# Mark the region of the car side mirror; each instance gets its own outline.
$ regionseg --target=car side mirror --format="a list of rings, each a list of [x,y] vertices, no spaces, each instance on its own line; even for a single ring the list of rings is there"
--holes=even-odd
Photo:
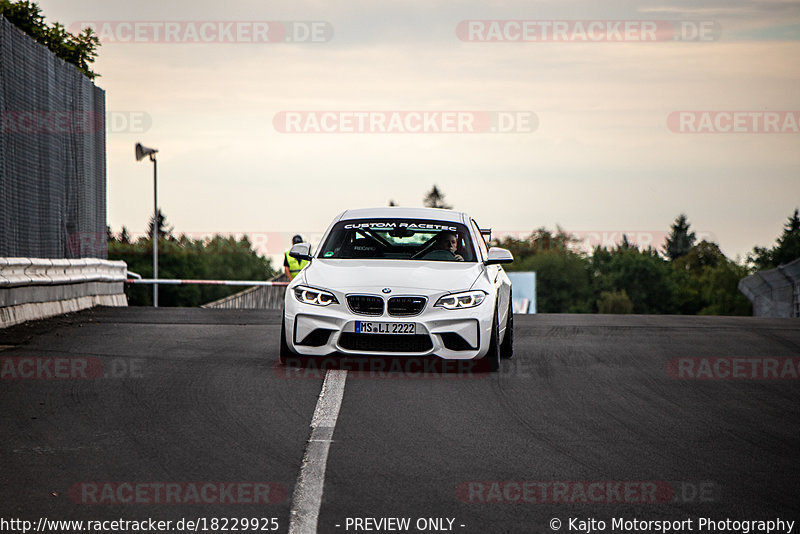
[[[311,247],[310,243],[299,243],[292,246],[289,252],[289,255],[294,258],[301,261],[304,260],[309,262],[312,260],[311,251]]]
[[[512,253],[508,250],[503,248],[495,247],[491,247],[488,252],[488,257],[484,264],[488,265],[501,264],[505,264],[512,263],[514,260]]]

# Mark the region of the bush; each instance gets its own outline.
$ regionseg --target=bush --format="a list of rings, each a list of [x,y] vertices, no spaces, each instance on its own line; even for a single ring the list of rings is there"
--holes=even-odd
[[[620,291],[605,291],[601,292],[600,297],[597,301],[598,312],[604,314],[628,314],[633,312],[633,304],[629,298],[625,290],[624,289]]]

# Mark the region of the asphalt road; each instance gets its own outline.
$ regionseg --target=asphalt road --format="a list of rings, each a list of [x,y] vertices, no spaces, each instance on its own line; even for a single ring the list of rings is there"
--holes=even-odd
[[[793,533],[800,529],[800,379],[800,323],[796,320],[740,318],[550,315],[516,316],[516,356],[494,375],[473,367],[436,367],[434,360],[327,360],[286,367],[276,364],[280,318],[277,312],[186,309],[102,308],[0,331],[0,518],[31,520],[176,520],[206,518],[206,531],[224,531],[222,522],[212,529],[210,520],[229,518],[275,518],[278,532],[287,532],[292,500],[326,366],[348,369],[343,397],[328,453],[318,532],[552,532],[551,519],[561,520],[560,532],[574,532],[592,518],[606,522],[604,532],[614,532],[612,518],[684,521],[678,530],[702,532],[700,520],[795,520]],[[409,529],[392,530],[387,518],[409,518]]]

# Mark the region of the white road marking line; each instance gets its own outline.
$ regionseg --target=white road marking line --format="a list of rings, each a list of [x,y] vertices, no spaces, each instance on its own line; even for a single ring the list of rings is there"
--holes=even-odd
[[[347,372],[346,370],[327,370],[311,423],[311,435],[307,443],[300,472],[293,493],[288,534],[316,534],[323,489],[326,466],[329,449],[342,401]]]

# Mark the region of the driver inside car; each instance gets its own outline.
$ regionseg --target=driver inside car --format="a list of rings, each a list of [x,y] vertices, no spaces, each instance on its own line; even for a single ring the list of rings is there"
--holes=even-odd
[[[455,232],[447,231],[440,232],[436,239],[436,248],[424,256],[423,259],[427,260],[450,261],[465,261],[461,255],[456,253],[458,246],[458,237]]]

